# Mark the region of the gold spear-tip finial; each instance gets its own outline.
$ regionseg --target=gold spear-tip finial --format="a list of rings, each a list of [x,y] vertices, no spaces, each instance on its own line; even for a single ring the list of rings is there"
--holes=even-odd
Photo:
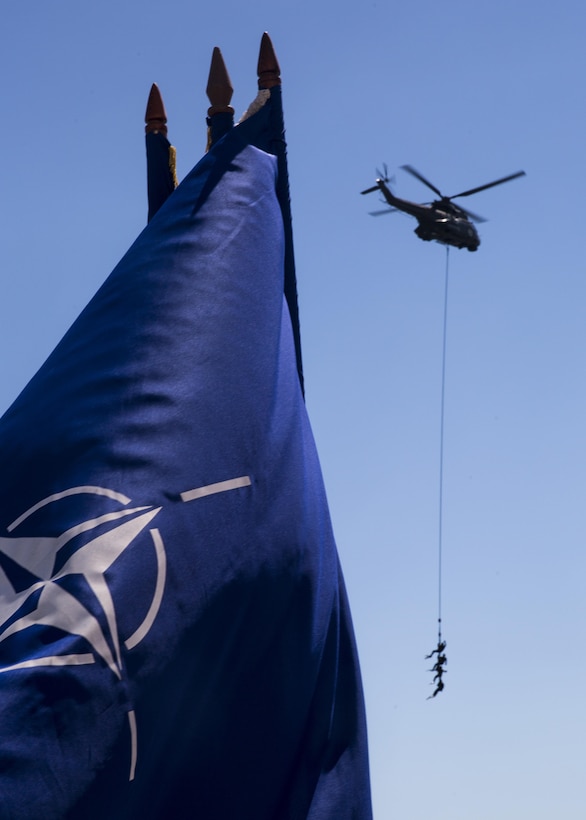
[[[230,104],[233,93],[233,89],[229,75],[221,52],[218,47],[214,47],[211,62],[206,92],[211,104],[208,110],[208,116],[212,116],[219,113],[225,113],[234,114],[234,109]]]
[[[161,133],[167,137],[167,117],[163,101],[157,84],[153,83],[148,98],[145,116],[145,133]]]
[[[281,84],[280,71],[280,67],[274,49],[272,42],[267,32],[262,35],[257,70],[259,89],[268,89]]]

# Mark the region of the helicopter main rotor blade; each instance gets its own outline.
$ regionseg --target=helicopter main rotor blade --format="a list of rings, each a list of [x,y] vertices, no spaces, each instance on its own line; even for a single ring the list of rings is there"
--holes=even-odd
[[[443,196],[439,189],[426,179],[423,175],[410,165],[403,165],[402,168],[421,182],[429,188],[441,198],[443,198]]]
[[[369,215],[375,216],[379,216],[387,214],[394,213],[398,211],[398,210],[399,209],[390,207],[384,209],[371,212],[369,212]]]
[[[476,223],[483,223],[487,221],[487,219],[465,208],[460,205],[456,206],[471,220]]]
[[[465,191],[455,195],[450,196],[449,199],[455,199],[453,198],[468,196],[515,179],[526,174],[524,171],[520,171],[513,174],[489,183]]]

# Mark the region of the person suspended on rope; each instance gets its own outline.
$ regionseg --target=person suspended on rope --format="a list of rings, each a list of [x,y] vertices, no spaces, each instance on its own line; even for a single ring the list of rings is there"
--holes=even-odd
[[[437,661],[432,668],[427,671],[435,671],[440,678],[444,672],[448,671],[444,668],[448,658],[444,655],[439,656]]]
[[[441,655],[445,649],[447,645],[446,641],[440,639],[436,648],[429,654],[425,656],[425,659],[430,659],[435,654]]]
[[[429,671],[435,672],[433,683],[436,684],[436,688],[433,694],[428,699],[435,697],[438,693],[442,691],[444,687],[443,678],[443,674],[447,671],[445,667],[447,663],[447,657],[444,651],[446,647],[446,642],[439,637],[437,648],[430,653],[426,658],[430,658],[437,653],[437,657],[435,663]]]
[[[436,697],[437,694],[441,692],[444,688],[444,684],[441,678],[441,676],[433,693],[433,694],[428,697],[427,699],[431,699]]]

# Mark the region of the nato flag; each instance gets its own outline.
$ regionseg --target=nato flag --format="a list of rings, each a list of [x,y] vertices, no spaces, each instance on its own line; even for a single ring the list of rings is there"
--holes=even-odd
[[[366,820],[371,817],[364,707],[353,633],[316,452],[299,386],[290,322],[283,296],[284,225],[276,194],[277,159],[267,151],[271,101],[220,140],[170,196],[0,423],[0,818],[138,818],[195,818],[205,820]]]

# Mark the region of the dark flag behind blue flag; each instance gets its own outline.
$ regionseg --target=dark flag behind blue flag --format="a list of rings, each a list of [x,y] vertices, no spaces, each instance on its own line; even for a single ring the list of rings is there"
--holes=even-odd
[[[204,818],[208,820],[366,820],[371,817],[363,697],[351,623],[318,461],[299,384],[289,314],[283,298],[284,231],[276,194],[277,160],[267,151],[270,141],[270,98],[263,108],[220,140],[166,201],[31,382],[0,421],[0,818]]]
[[[176,172],[176,151],[167,138],[167,117],[163,101],[157,85],[153,84],[150,91],[145,116],[145,138],[147,165],[148,221],[150,221],[174,190],[177,185]]]

